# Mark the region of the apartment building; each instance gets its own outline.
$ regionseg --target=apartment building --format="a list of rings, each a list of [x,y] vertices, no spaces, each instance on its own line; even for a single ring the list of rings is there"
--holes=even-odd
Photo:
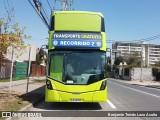
[[[112,44],[112,65],[114,62],[116,57],[120,56],[124,56],[124,57],[129,55],[137,53],[137,55],[143,59],[144,65],[151,66],[155,64],[156,62],[160,61],[160,44],[150,44],[142,43],[122,42],[117,42]]]

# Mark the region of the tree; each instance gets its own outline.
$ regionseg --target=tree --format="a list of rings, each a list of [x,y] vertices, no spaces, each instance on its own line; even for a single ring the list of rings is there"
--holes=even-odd
[[[124,57],[120,56],[116,58],[114,64],[115,65],[119,65],[121,61],[122,63],[124,61]]]
[[[42,48],[39,49],[38,47],[38,50],[36,51],[38,51],[36,55],[36,63],[39,64],[43,63],[44,61],[46,64],[47,56],[47,52]]]
[[[128,66],[131,67],[139,67],[141,64],[141,58],[137,56],[139,56],[138,53],[134,53],[136,54],[131,55],[127,58],[125,60]]]
[[[156,66],[160,67],[160,61],[159,61],[155,63],[155,67]]]
[[[133,54],[128,56],[129,57],[125,56],[126,57],[119,56],[119,57],[115,59],[114,66],[113,66],[115,70],[120,63],[121,61],[121,63],[126,62],[127,64],[127,66],[124,66],[130,68],[135,67],[139,67],[141,64],[141,58],[137,56],[139,56],[138,53]]]
[[[4,65],[4,60],[6,59],[5,57],[6,53],[11,53],[12,51],[13,50],[20,51],[26,47],[24,44],[23,38],[24,39],[30,39],[31,37],[26,35],[25,32],[26,27],[20,28],[18,24],[19,23],[12,24],[12,22],[11,18],[0,18],[0,67]],[[19,57],[17,56],[19,55],[15,54],[16,57]],[[9,49],[10,48],[12,49]]]

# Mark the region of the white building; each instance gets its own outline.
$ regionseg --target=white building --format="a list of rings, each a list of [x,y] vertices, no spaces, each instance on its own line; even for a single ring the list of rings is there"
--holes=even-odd
[[[116,57],[121,56],[125,56],[123,57],[133,54],[138,53],[139,57],[141,57],[142,58],[145,65],[150,66],[154,65],[156,62],[160,61],[160,44],[154,44],[138,43],[121,42],[117,42],[112,44],[112,64],[114,64],[115,58]]]
[[[14,51],[13,58],[14,61],[28,61],[29,59],[29,50],[31,50],[30,53],[30,59],[31,61],[35,61],[36,60],[37,46],[35,45],[32,45],[28,46],[24,49],[20,51]],[[12,60],[12,53],[8,53],[7,52],[6,57],[8,60]],[[10,49],[10,52],[12,48],[10,47],[11,48],[7,48]],[[16,57],[17,56],[19,57]]]

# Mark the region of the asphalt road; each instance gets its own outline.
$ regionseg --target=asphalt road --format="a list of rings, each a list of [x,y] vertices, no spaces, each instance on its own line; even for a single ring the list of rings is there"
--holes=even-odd
[[[142,116],[136,117],[104,117],[106,116],[97,117],[95,116],[99,114],[96,114],[93,112],[97,111],[97,113],[101,111],[160,111],[160,90],[158,89],[149,88],[137,85],[133,85],[117,81],[118,80],[110,80],[112,79],[108,80],[108,102],[106,103],[47,103],[43,102],[38,105],[30,110],[31,111],[52,111],[51,114],[58,114],[58,113],[53,111],[64,111],[58,115],[59,117],[55,117],[56,120],[59,119],[66,119],[68,120],[73,119],[84,120],[88,119],[95,120],[105,120],[117,120],[115,119],[122,120],[159,120],[160,118],[154,117],[140,117]],[[60,117],[64,115],[72,113],[77,114],[78,117],[74,116],[73,118],[72,116],[66,117]],[[33,119],[37,119],[39,120],[44,119],[49,120],[54,118],[45,117],[47,118],[27,118],[22,120]],[[80,117],[79,114],[84,114],[82,113],[86,112],[86,114],[91,114],[89,115],[94,117]]]

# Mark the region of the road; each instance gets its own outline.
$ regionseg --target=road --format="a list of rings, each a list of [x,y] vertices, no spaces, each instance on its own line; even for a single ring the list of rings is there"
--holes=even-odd
[[[47,103],[43,102],[37,106],[31,109],[30,111],[66,111],[66,115],[69,112],[75,112],[81,114],[81,111],[91,111],[160,111],[160,89],[149,88],[137,85],[133,85],[121,82],[120,82],[116,80],[109,79],[108,82],[108,100],[110,100],[106,103]],[[152,117],[153,118],[149,117],[97,117],[99,118],[93,117],[56,117],[56,120],[59,119],[65,119],[67,120],[74,119],[78,120],[77,119],[83,120],[84,119],[99,120],[103,119],[102,120],[106,119],[107,120],[116,120],[114,119],[127,120],[129,119],[134,120],[159,120],[160,118]],[[51,118],[47,117],[44,119],[49,120],[53,118]],[[45,118],[36,118],[39,120],[43,119]],[[93,113],[89,113],[87,114],[91,114]]]

